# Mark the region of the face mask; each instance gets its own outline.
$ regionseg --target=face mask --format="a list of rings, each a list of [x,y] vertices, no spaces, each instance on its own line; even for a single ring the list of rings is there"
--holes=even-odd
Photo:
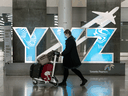
[[[64,37],[67,39],[67,37],[65,33]]]
[[[65,38],[67,39],[66,35]]]

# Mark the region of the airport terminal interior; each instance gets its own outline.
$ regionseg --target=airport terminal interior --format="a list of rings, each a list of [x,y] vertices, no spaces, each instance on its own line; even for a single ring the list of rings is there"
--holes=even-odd
[[[0,96],[128,96],[128,0],[1,0],[0,3]],[[97,27],[100,28],[107,26],[106,28],[118,28],[114,34],[110,39],[110,41],[102,51],[105,53],[114,53],[114,58],[112,58],[113,61],[109,63],[111,68],[107,66],[108,63],[103,63],[107,61],[105,61],[100,65],[97,61],[90,65],[93,67],[90,71],[89,68],[90,68],[89,62],[87,66],[86,63],[81,64],[87,69],[82,68],[80,69],[83,75],[88,81],[84,86],[79,86],[82,82],[78,76],[71,73],[68,77],[66,84],[66,86],[55,86],[54,84],[41,82],[35,85],[32,79],[28,74],[30,69],[26,67],[26,65],[30,66],[32,63],[26,63],[27,61],[32,60],[31,58],[24,60],[25,49],[23,45],[18,37],[15,32],[17,31],[12,27],[27,27],[31,34],[35,27],[49,27],[44,37],[46,38],[41,41],[44,47],[43,50],[44,53],[46,49],[52,48],[55,49],[54,45],[58,47],[57,51],[62,50],[58,46],[58,40],[54,33],[53,35],[54,30],[52,31],[52,27],[58,28],[56,27],[73,28],[81,28],[82,26],[86,29],[90,27],[95,28]],[[88,53],[89,47],[93,46],[95,39],[93,38],[92,42],[84,40],[77,46],[79,57],[81,61],[86,59],[84,58]],[[63,77],[60,67],[58,63],[55,69],[57,74],[55,74],[57,79],[59,84],[63,79]],[[113,21],[106,21],[109,19],[104,19],[105,22],[102,22],[103,20],[96,21],[96,17],[99,18],[101,17],[96,14],[100,14],[100,12],[102,16],[106,16],[102,14],[108,14],[107,18],[112,15]],[[87,36],[85,29],[79,38]],[[57,62],[62,63],[62,58]],[[38,51],[37,54],[38,55],[43,51]],[[98,67],[94,67],[96,62]],[[98,71],[94,70],[99,67]],[[20,48],[24,49],[22,51]],[[88,72],[84,70],[89,70]],[[92,20],[92,22],[88,23]],[[80,41],[80,39],[77,40]],[[17,66],[14,65],[17,64]]]

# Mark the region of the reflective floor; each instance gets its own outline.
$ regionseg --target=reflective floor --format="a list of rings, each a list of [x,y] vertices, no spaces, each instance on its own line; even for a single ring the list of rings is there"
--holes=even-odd
[[[65,87],[55,87],[51,84],[44,84],[40,83],[36,86],[33,85],[32,80],[29,76],[4,76],[4,74],[2,70],[2,62],[1,60],[0,73],[0,96],[128,96],[128,62],[126,65],[126,76],[88,76],[84,75],[85,78],[89,80],[88,81],[85,86],[81,87],[80,84],[81,84],[81,80],[75,75],[70,75],[68,78],[67,82],[67,86]],[[62,80],[62,75],[58,75],[56,76],[60,83]]]

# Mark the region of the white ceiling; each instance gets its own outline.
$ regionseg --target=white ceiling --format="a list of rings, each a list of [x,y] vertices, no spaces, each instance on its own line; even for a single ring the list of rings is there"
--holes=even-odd
[[[72,7],[86,7],[87,5],[87,0],[72,0]],[[0,0],[0,7],[12,7],[12,1],[14,0]],[[58,7],[58,4],[59,0],[47,0],[47,7]],[[124,0],[121,4],[121,7],[128,7],[128,0]]]
[[[128,7],[128,0],[124,0],[121,4],[121,7]]]
[[[0,0],[0,7],[12,7],[12,0]]]

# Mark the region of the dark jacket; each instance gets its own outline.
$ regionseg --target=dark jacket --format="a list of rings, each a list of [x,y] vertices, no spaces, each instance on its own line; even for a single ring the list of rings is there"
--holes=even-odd
[[[73,36],[70,36],[66,41],[66,47],[64,51],[62,52],[62,56],[64,56],[63,61],[63,66],[66,68],[71,69],[79,67],[81,64],[77,51],[76,44],[75,40]]]

